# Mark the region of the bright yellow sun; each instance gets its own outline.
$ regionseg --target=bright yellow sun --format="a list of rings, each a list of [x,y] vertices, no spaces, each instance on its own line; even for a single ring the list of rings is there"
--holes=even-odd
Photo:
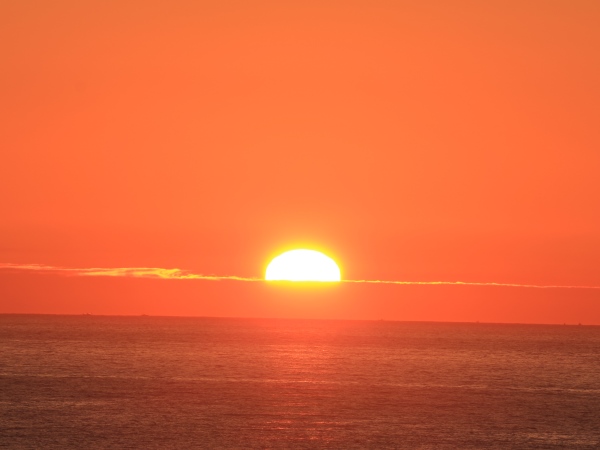
[[[265,279],[275,281],[308,281],[331,282],[339,282],[341,279],[340,270],[334,260],[320,252],[314,250],[299,249],[286,252],[274,258],[269,264],[266,270]]]

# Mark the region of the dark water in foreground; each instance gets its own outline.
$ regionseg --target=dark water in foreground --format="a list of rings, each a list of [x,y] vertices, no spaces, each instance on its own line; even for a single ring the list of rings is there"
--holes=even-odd
[[[464,324],[134,317],[58,316],[4,316],[0,316],[0,447],[7,448],[361,448],[451,449],[486,448],[600,448],[600,327]]]

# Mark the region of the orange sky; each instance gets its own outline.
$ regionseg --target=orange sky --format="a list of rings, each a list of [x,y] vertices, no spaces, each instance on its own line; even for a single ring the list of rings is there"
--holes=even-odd
[[[0,3],[0,150],[0,262],[45,264],[75,267],[178,267],[202,273],[260,277],[270,256],[299,244],[325,250],[340,263],[345,278],[405,280],[452,280],[539,284],[600,285],[600,3],[596,1],[299,1],[56,1],[44,4],[25,0],[10,0]],[[362,318],[366,319],[600,323],[600,293],[588,291],[441,286],[345,286],[289,290],[257,283],[90,278],[1,272],[0,277],[0,312],[214,315],[229,316]]]

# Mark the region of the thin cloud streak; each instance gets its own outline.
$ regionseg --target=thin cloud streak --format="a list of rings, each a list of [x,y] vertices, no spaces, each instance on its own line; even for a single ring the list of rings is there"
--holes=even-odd
[[[588,286],[576,285],[572,286],[568,285],[546,285],[524,284],[508,283],[486,282],[474,282],[452,281],[402,281],[380,280],[341,280],[345,283],[381,284],[402,285],[445,285],[468,286],[506,287],[525,288],[548,289],[600,289],[600,286]]]
[[[245,281],[264,281],[260,278],[256,278],[233,276],[203,275],[194,273],[176,268],[169,269],[163,268],[137,268],[133,267],[125,268],[69,268],[36,264],[22,264],[0,263],[0,270],[26,271],[61,275],[68,276],[110,277],[150,278],[155,279],[187,279],[210,280],[217,281],[222,280]]]
[[[180,280],[184,279],[193,280],[260,282],[267,281],[262,278],[252,277],[209,275],[199,274],[176,268],[169,269],[163,268],[137,268],[133,267],[125,268],[69,268],[37,264],[24,264],[0,263],[0,270],[11,271],[25,271],[70,276],[105,277],[119,277]],[[405,285],[425,285],[432,286],[439,285],[462,286],[503,287],[545,289],[589,289],[600,290],[600,286],[543,285],[488,282],[440,281],[404,281],[382,280],[362,280],[341,280],[342,283],[368,284]]]

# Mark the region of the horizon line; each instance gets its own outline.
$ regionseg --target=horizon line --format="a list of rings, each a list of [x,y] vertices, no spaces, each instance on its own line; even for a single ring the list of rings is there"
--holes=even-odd
[[[571,322],[508,322],[476,321],[451,321],[429,320],[410,320],[388,319],[366,319],[307,317],[269,317],[259,316],[255,317],[249,316],[218,316],[184,315],[174,314],[170,315],[160,314],[148,314],[144,313],[134,314],[72,313],[42,313],[20,312],[0,312],[0,316],[50,316],[99,317],[156,318],[210,319],[243,320],[278,320],[301,321],[330,321],[353,322],[384,322],[407,323],[463,324],[484,325],[510,325],[555,326],[600,327],[600,323],[597,324],[593,323],[588,324]]]

